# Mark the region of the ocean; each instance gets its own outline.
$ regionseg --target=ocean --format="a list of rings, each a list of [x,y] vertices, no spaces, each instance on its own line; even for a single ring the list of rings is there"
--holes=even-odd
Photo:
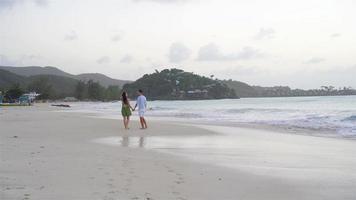
[[[291,97],[269,98],[251,98],[233,99],[211,100],[177,101],[149,101],[146,116],[152,119],[174,120],[213,124],[248,125],[256,126],[260,125],[281,128],[304,130],[310,130],[322,133],[334,134],[336,136],[356,138],[356,96],[329,96],[327,97]],[[102,103],[94,102],[80,102],[71,104],[71,111],[95,113],[104,118],[121,118],[121,102]],[[133,106],[135,102],[131,102]]]

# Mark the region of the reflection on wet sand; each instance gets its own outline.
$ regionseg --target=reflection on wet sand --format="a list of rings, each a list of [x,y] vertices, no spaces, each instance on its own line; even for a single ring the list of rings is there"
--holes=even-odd
[[[139,142],[139,147],[144,147],[145,145],[145,137],[140,137]]]
[[[146,138],[142,136],[140,137],[130,137],[126,135],[124,137],[123,135],[120,142],[122,147],[138,147],[142,148],[145,147],[146,139]]]

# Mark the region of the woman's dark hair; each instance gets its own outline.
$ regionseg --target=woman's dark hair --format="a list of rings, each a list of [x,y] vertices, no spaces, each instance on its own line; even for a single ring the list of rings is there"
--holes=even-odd
[[[127,105],[129,104],[129,102],[127,96],[127,92],[123,91],[125,92],[122,92],[122,102]]]

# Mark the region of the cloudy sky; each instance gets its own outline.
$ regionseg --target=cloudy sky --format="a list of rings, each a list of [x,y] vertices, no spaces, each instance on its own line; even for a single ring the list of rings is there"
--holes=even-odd
[[[218,78],[239,80],[254,85],[270,86],[275,85],[288,85],[294,88],[314,88],[323,85],[348,86],[356,87],[356,1],[350,0],[188,0],[0,0],[0,65],[23,66],[33,65],[40,66],[55,66],[65,71],[75,74],[91,72],[100,72],[115,78],[135,80],[145,73],[150,73],[157,69],[176,67],[203,75],[214,75]]]

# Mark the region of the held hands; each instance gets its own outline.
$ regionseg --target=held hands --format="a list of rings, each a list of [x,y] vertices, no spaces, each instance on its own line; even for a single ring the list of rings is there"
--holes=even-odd
[[[137,103],[133,109],[131,106],[132,111],[136,111],[135,110],[137,106]]]

